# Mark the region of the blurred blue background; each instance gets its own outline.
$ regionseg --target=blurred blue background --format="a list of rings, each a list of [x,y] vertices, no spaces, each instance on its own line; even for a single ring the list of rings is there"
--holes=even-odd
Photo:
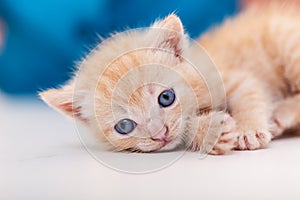
[[[220,0],[71,0],[20,0],[16,1],[8,0],[0,0],[0,19],[4,20],[5,28],[5,39],[0,58],[0,90],[9,94],[36,94],[38,90],[54,87],[66,81],[70,77],[75,61],[77,61],[88,52],[88,49],[94,46],[98,40],[97,34],[106,37],[111,31],[121,31],[128,27],[142,27],[147,26],[151,23],[158,17],[163,17],[174,11],[180,16],[188,33],[195,38],[202,32],[211,26],[221,22],[224,17],[232,15],[237,9],[237,0],[228,0],[224,1]]]

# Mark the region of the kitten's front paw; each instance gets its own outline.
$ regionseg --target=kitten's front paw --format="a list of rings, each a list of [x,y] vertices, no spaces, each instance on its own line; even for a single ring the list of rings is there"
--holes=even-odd
[[[287,126],[279,120],[277,119],[273,119],[273,122],[271,126],[270,131],[272,135],[272,138],[279,136],[283,133]]]
[[[271,133],[268,131],[249,130],[249,131],[242,131],[238,138],[238,142],[237,149],[240,150],[253,150],[262,148],[267,146],[270,141],[272,137]]]
[[[271,128],[271,133],[273,137],[275,137],[279,136],[286,130],[292,127],[293,127],[293,123],[294,121],[293,117],[295,117],[291,114],[288,114],[284,112],[276,112],[273,117],[273,122]]]
[[[209,154],[214,155],[221,155],[225,154],[230,151],[234,148],[236,147],[237,140],[238,136],[238,133],[236,129],[236,124],[234,120],[230,115],[226,114],[223,121],[221,121],[222,128],[222,132],[220,137],[219,137],[218,141],[210,152]]]

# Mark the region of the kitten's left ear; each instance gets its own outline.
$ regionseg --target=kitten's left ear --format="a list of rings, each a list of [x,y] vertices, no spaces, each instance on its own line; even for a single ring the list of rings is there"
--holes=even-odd
[[[161,48],[173,51],[175,55],[175,56],[179,56],[182,54],[185,36],[184,35],[184,29],[181,21],[179,17],[174,14],[171,14],[168,16],[163,20],[159,22],[154,24],[153,27],[155,29],[156,35],[154,36],[158,39],[155,42],[155,47]]]
[[[77,118],[83,121],[86,121],[82,118],[81,111],[81,107],[78,102],[74,99],[73,93],[73,89],[72,85],[67,85],[59,89],[50,89],[46,91],[39,93],[40,98],[51,107],[68,116]]]

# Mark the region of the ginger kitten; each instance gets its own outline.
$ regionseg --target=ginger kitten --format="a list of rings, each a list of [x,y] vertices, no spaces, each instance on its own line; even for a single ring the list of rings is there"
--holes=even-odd
[[[206,150],[212,154],[223,154],[234,148],[241,149],[256,149],[264,147],[269,143],[272,137],[279,135],[285,130],[298,124],[300,119],[300,108],[297,104],[300,72],[297,68],[298,60],[298,48],[300,15],[292,7],[274,4],[263,7],[252,7],[205,34],[198,40],[205,48],[216,64],[224,83],[227,96],[225,100],[218,92],[211,92],[205,81],[215,82],[216,73],[209,71],[209,62],[203,58],[202,53],[187,39],[180,19],[173,14],[161,21],[154,23],[149,30],[120,33],[98,45],[79,65],[79,69],[72,80],[59,89],[51,89],[40,94],[41,98],[47,103],[58,110],[81,121],[93,132],[117,150],[129,150],[147,152],[162,150],[171,150],[182,144],[192,150],[199,150],[205,139],[212,140],[205,143],[213,143],[214,148]],[[191,70],[189,62],[202,63],[205,79],[199,78],[196,71]],[[227,113],[221,111],[212,103],[211,98],[216,99],[220,102],[227,101]],[[175,75],[181,73],[181,78]]]
[[[213,145],[220,135],[219,143],[209,150],[213,154],[222,154],[233,148],[236,141],[235,123],[229,115],[220,111],[208,112],[212,104],[206,82],[190,65],[186,58],[190,57],[189,52],[190,45],[180,20],[177,16],[171,15],[161,21],[157,21],[150,28],[143,30],[135,30],[117,34],[99,44],[79,65],[79,68],[72,80],[59,89],[51,89],[40,93],[41,98],[52,107],[80,121],[85,125],[99,138],[111,145],[112,150],[128,150],[146,152],[174,149],[182,144],[193,150],[199,150],[207,132],[211,132],[211,136],[207,138],[206,143]],[[204,59],[200,61],[207,67],[214,64]],[[215,98],[223,101],[221,94],[217,93]],[[199,51],[198,56],[202,57],[203,52]],[[211,77],[218,75],[212,72]],[[212,82],[217,82],[211,78]]]

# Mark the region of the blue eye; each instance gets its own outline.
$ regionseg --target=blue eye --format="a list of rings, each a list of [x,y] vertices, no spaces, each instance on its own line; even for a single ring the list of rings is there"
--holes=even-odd
[[[128,134],[132,132],[135,128],[137,124],[133,121],[129,119],[122,119],[124,120],[120,120],[115,126],[116,127],[114,127],[117,132],[121,134]]]
[[[158,98],[158,101],[159,105],[163,107],[167,107],[173,104],[175,100],[175,94],[173,90],[171,88],[170,90],[166,90],[161,93]]]

